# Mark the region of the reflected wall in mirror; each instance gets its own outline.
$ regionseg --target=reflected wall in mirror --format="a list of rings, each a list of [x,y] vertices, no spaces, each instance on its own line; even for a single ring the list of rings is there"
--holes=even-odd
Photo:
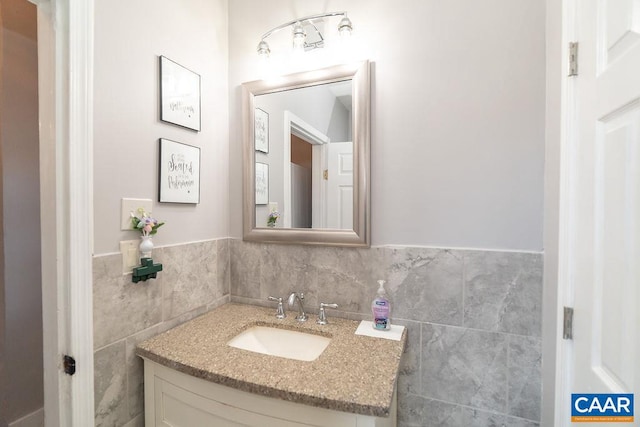
[[[370,80],[369,62],[357,63],[286,76],[275,81],[257,81],[243,84],[244,108],[244,240],[355,246],[369,246],[369,212]],[[255,163],[269,164],[269,201],[265,204],[256,204]],[[274,229],[269,227],[269,216],[274,210],[280,214]],[[268,149],[264,149],[264,140],[268,140]]]

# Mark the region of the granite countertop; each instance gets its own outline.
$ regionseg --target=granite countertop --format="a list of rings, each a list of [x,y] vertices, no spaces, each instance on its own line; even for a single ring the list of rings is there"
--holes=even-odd
[[[400,341],[355,335],[359,321],[330,317],[328,325],[316,325],[316,315],[310,315],[310,319],[305,323],[296,322],[293,311],[283,320],[275,319],[275,309],[229,303],[153,338],[139,344],[136,350],[137,355],[189,375],[248,392],[334,410],[372,416],[388,416],[391,404],[400,361],[406,340],[406,329]],[[225,345],[229,340],[244,330],[256,325],[272,326],[329,336],[333,339],[325,350],[315,361],[299,361],[242,350]]]

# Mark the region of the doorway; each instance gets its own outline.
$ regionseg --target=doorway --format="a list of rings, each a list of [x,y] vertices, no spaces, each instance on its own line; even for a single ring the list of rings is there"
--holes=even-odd
[[[291,174],[291,219],[293,228],[312,228],[312,210],[311,208],[313,200],[312,193],[313,153],[312,144],[299,137],[292,133],[291,136],[291,156],[290,160]]]
[[[0,174],[1,178],[0,217],[2,221],[2,249],[0,253],[0,295],[0,413],[0,426],[18,427],[44,424],[42,300],[39,157],[38,46],[37,31],[37,7],[27,0],[0,0]]]
[[[284,205],[282,210],[284,215],[284,228],[294,228],[294,215],[298,225],[307,224],[296,228],[315,228],[322,227],[324,191],[322,174],[326,166],[326,158],[325,147],[331,141],[327,136],[294,114],[290,111],[284,111],[284,174],[283,178],[284,190]],[[296,193],[302,193],[302,199],[296,200]]]

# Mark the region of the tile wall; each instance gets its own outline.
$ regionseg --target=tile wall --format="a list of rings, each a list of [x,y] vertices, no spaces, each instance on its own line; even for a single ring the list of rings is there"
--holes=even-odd
[[[376,247],[369,249],[329,248],[249,243],[233,239],[230,243],[231,300],[268,306],[267,295],[286,297],[290,291],[304,291],[307,311],[316,313],[319,302],[340,304],[339,311],[330,310],[328,314],[358,319],[368,318],[371,302],[377,290],[376,280],[382,278],[388,281],[387,288],[393,303],[393,321],[408,328],[408,342],[399,380],[399,426],[487,427],[491,426],[530,427],[539,425],[541,390],[541,347],[542,253],[531,253],[398,247]]]
[[[230,300],[268,306],[267,295],[286,297],[293,290],[305,292],[307,312],[316,313],[319,302],[339,303],[339,310],[329,310],[329,315],[359,319],[368,318],[371,300],[375,295],[377,278],[386,279],[393,304],[393,321],[408,328],[408,343],[398,383],[399,426],[486,427],[490,426],[531,427],[539,425],[541,385],[541,343],[542,253],[532,253],[404,247],[375,247],[368,249],[331,248],[247,243],[237,239],[222,239],[154,249],[154,260],[163,263],[164,269],[157,279],[134,284],[121,271],[119,254],[94,257],[94,314],[96,426],[143,427],[143,364],[133,353],[137,343],[208,311]]]
[[[153,261],[163,263],[163,270],[156,279],[135,283],[131,282],[131,275],[122,275],[121,254],[112,254],[94,257],[93,264],[94,325],[95,427],[144,427],[143,361],[134,354],[136,344],[144,340],[174,327],[227,302],[229,298],[229,239],[223,239],[157,248],[153,251]]]

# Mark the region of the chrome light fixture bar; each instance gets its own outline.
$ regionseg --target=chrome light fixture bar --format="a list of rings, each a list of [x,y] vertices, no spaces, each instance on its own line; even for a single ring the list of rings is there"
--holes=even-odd
[[[257,48],[258,54],[262,57],[268,57],[271,51],[269,46],[265,39],[277,32],[292,26],[293,48],[296,50],[304,50],[306,51],[324,47],[324,38],[320,30],[316,24],[324,18],[338,16],[343,16],[338,25],[338,31],[341,37],[348,37],[351,33],[353,29],[352,22],[347,16],[347,12],[330,12],[308,16],[290,21],[274,28],[267,32],[262,36]],[[312,39],[307,39],[307,30],[309,27],[314,33]]]

